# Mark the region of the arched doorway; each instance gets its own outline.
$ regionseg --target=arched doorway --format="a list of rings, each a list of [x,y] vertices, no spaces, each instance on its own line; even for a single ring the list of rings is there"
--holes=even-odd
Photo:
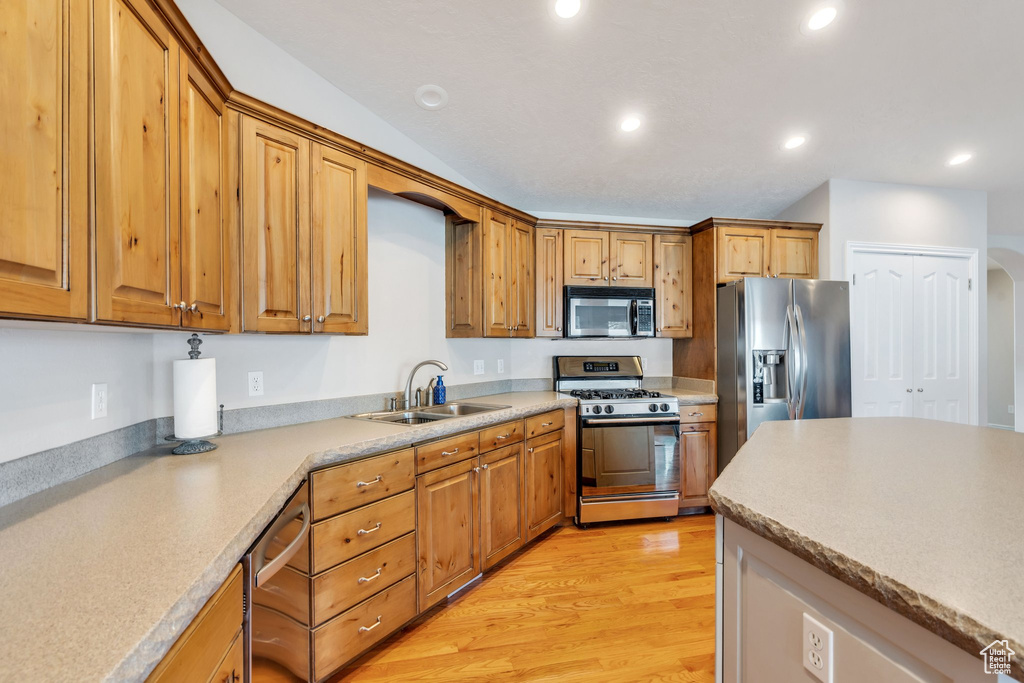
[[[988,423],[992,426],[1014,429],[1019,432],[1024,432],[1024,418],[1015,409],[1018,403],[1015,397],[1024,397],[1024,343],[1020,336],[1024,330],[1024,290],[1019,289],[1024,283],[1024,254],[1006,248],[993,248],[988,250],[988,289],[987,293],[988,323]]]

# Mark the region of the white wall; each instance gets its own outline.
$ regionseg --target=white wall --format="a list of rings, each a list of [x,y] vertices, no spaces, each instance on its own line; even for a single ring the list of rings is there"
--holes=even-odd
[[[1024,257],[1024,235],[989,235],[988,257],[1005,269],[1014,283],[1013,311],[1014,331],[1024,330]],[[1015,334],[1014,367],[1014,395],[1024,397],[1024,334]],[[1015,412],[1015,430],[1024,433],[1024,415]]]
[[[1014,405],[1014,283],[1005,269],[997,266],[988,268],[987,304],[988,308],[988,384],[989,424],[1014,428],[1014,414],[1009,413],[1007,407]]]
[[[819,234],[819,277],[824,280],[832,277],[830,266],[830,238],[829,219],[830,205],[829,184],[827,180],[797,202],[775,216],[776,220],[800,222],[822,223],[822,228]],[[836,276],[842,277],[841,273]]]
[[[646,360],[645,377],[668,377],[672,375],[672,339],[625,340],[547,339],[519,339],[511,341],[511,358],[515,378],[551,378],[553,374],[553,357],[557,355],[639,355]]]

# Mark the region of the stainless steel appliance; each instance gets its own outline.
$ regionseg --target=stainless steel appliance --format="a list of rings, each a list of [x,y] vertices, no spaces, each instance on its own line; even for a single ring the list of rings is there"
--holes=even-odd
[[[680,454],[679,407],[678,398],[642,389],[642,360],[635,356],[562,356],[554,358],[556,390],[569,393],[579,400],[577,478],[578,503],[576,523],[583,526],[592,522],[667,516],[675,516],[678,512],[680,477]]]
[[[588,337],[654,337],[654,304],[655,296],[653,288],[599,287],[566,286],[564,290],[565,336],[573,338]]]
[[[718,468],[720,472],[761,423],[773,420],[849,417],[852,411],[850,356],[849,291],[848,282],[839,281],[762,278],[746,278],[718,287]]]
[[[245,606],[244,637],[246,669],[245,680],[254,683],[265,681],[312,681],[311,658],[312,638],[310,628],[309,532],[311,517],[308,502],[308,483],[303,482],[280,513],[243,558],[243,570],[245,581]]]

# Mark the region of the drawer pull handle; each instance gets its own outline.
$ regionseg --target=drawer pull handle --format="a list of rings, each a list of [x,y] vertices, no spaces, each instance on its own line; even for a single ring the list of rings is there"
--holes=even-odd
[[[363,626],[359,627],[358,632],[361,633],[368,632],[380,625],[382,616],[383,615],[379,615],[376,620],[374,624],[368,627]]]
[[[690,411],[689,416],[702,416],[705,414],[702,412],[691,412]]]
[[[380,529],[382,525],[382,522],[378,522],[375,527],[369,530],[363,529],[358,530],[357,534],[361,536],[369,534],[374,532]]]
[[[510,434],[506,434],[502,435],[498,435],[496,438],[496,440],[502,440],[506,439],[510,437]]]
[[[364,487],[369,486],[382,481],[382,475],[378,475],[374,480],[367,482],[362,481],[358,481],[356,485],[358,487]]]
[[[450,456],[459,453],[460,448],[456,448],[452,451],[442,451],[441,455],[444,456]]]
[[[357,582],[359,584],[367,583],[373,581],[381,575],[382,571],[382,567],[379,567],[374,575],[367,577],[360,577]]]
[[[542,429],[544,427],[551,426],[555,423],[552,421],[548,421],[550,422],[545,422],[541,424]]]

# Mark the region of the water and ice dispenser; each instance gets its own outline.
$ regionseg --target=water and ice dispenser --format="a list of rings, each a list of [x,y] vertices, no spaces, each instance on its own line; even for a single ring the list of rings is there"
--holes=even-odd
[[[787,396],[785,379],[786,375],[785,358],[786,352],[782,350],[753,350],[754,368],[752,380],[753,403],[762,404],[766,402],[785,401]]]

